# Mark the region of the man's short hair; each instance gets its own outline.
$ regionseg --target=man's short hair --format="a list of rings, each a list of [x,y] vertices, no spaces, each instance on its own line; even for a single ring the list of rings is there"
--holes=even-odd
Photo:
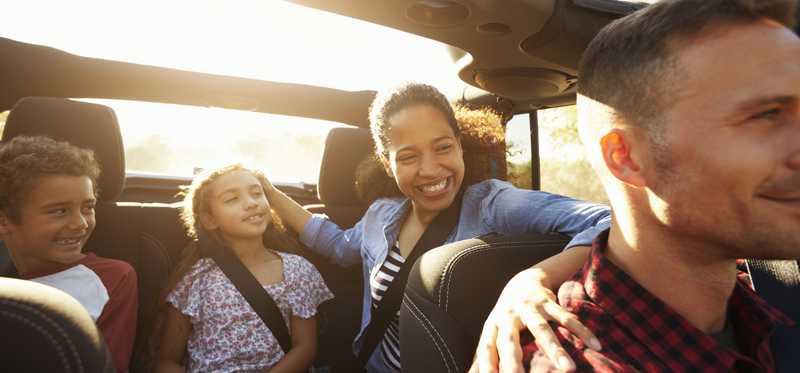
[[[97,180],[100,174],[100,168],[92,151],[74,146],[66,142],[59,142],[46,137],[32,137],[20,136],[0,145],[0,210],[11,220],[19,223],[21,205],[29,192],[34,188],[38,178],[45,176],[56,176],[60,175],[75,176],[87,176],[91,179],[96,197],[98,193]]]
[[[716,24],[750,23],[762,19],[770,19],[791,28],[795,18],[794,1],[786,0],[662,0],[611,23],[601,30],[586,49],[579,64],[578,93],[613,108],[619,119],[626,123],[644,128],[652,140],[660,134],[661,116],[681,75],[680,71],[676,69],[675,57],[669,47],[678,41],[691,42],[692,38],[698,37],[709,26]]]

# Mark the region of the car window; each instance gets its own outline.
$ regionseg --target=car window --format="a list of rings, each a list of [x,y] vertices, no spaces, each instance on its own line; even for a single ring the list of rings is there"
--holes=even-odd
[[[126,171],[179,175],[191,175],[198,169],[212,168],[236,162],[242,162],[264,170],[272,180],[287,182],[303,182],[316,184],[327,134],[331,128],[345,126],[340,123],[304,118],[215,108],[117,100],[84,100],[109,106],[114,109],[118,119],[125,149]]]
[[[594,171],[586,159],[585,153],[579,138],[576,120],[577,116],[575,105],[557,108],[536,111],[538,118],[541,190],[596,202],[607,203],[607,197]],[[519,114],[507,123],[507,135],[509,168],[509,180],[519,187],[531,188],[531,149],[529,137],[529,114]]]
[[[5,124],[9,111],[3,111],[5,112],[0,112],[0,138],[2,138],[2,136]]]

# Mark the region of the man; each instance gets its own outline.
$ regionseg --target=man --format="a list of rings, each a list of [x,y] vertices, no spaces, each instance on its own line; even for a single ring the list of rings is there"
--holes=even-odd
[[[775,371],[769,339],[778,328],[792,327],[793,322],[755,295],[744,281],[737,280],[736,258],[800,259],[800,41],[788,27],[793,11],[789,1],[703,0],[667,0],[656,3],[606,26],[587,49],[579,66],[578,104],[580,132],[592,163],[606,189],[614,216],[609,234],[597,239],[582,269],[559,290],[559,303],[577,316],[599,338],[603,349],[595,351],[561,327],[556,334],[580,371]],[[534,372],[556,368],[533,342],[523,348]]]

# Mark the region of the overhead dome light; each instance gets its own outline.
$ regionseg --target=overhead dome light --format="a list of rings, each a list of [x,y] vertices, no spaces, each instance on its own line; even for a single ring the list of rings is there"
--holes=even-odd
[[[416,2],[407,8],[406,13],[406,17],[414,22],[427,26],[436,27],[443,27],[454,26],[463,23],[469,16],[469,9],[463,5],[452,1],[440,0],[424,0]]]

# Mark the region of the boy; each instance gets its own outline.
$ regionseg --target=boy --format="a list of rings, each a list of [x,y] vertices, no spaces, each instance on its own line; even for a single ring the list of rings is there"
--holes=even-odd
[[[92,253],[82,254],[82,249],[95,227],[95,205],[97,197],[97,182],[100,172],[99,165],[90,151],[44,137],[18,137],[0,145],[0,238],[4,242],[19,277],[55,287],[73,296],[84,306],[95,321],[113,357],[118,372],[127,372],[135,335],[138,300],[137,277],[132,267],[126,262],[100,257]]]

